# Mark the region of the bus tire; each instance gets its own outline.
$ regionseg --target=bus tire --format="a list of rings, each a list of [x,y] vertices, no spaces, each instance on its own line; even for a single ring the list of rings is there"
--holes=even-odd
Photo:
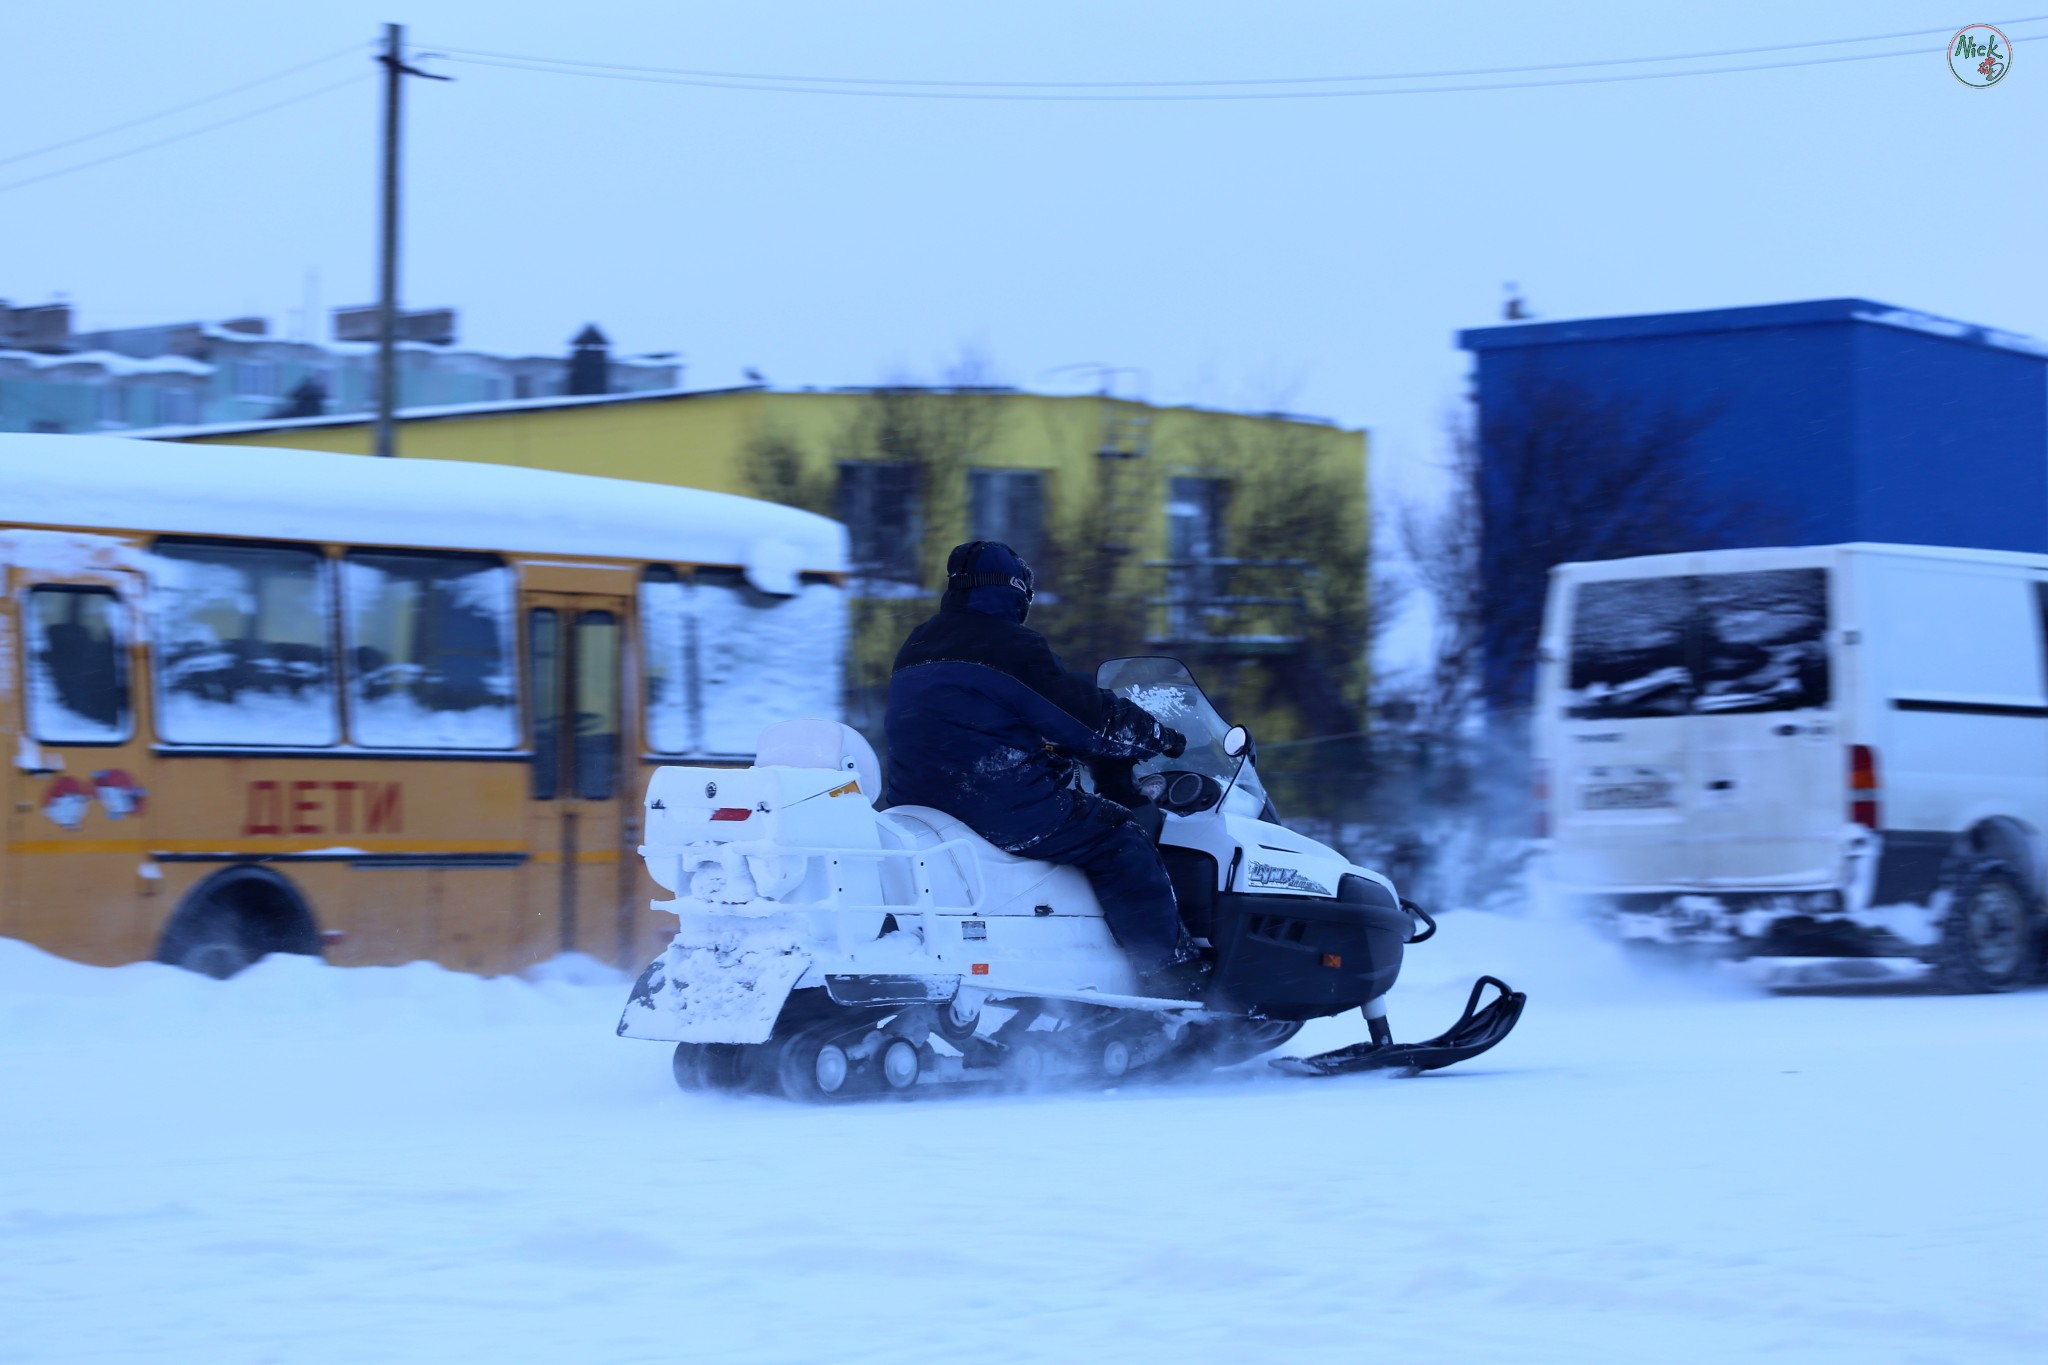
[[[211,875],[191,891],[162,933],[156,960],[218,979],[227,979],[271,952],[320,956],[322,939],[305,900],[287,880],[266,868],[238,864]]]
[[[2019,877],[2003,862],[1978,859],[1960,866],[1950,881],[1947,911],[1942,920],[1938,965],[1939,979],[1947,989],[1960,993],[2008,992],[2031,983],[2039,967],[2038,926],[2033,904]]]

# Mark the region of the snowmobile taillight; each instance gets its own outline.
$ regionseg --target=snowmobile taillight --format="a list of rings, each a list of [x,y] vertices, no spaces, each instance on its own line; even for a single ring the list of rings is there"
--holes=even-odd
[[[749,819],[752,812],[748,808],[738,807],[715,808],[709,817],[713,821],[743,821]]]
[[[1342,968],[1342,955],[1331,953],[1322,953],[1321,958],[1321,965],[1325,968]]]
[[[1851,745],[1849,749],[1849,813],[1852,823],[1875,831],[1881,827],[1880,782],[1876,753],[1870,745]]]

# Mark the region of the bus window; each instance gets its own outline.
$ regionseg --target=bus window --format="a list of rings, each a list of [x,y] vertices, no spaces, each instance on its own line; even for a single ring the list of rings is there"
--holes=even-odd
[[[776,596],[755,590],[738,570],[699,569],[692,588],[691,612],[696,628],[696,668],[700,701],[703,751],[714,755],[751,756],[763,725],[776,721],[809,717],[835,717],[840,714],[841,660],[845,628],[843,590],[825,579],[806,575],[795,596]]]
[[[35,739],[57,743],[120,743],[131,735],[128,681],[117,597],[109,588],[35,587],[29,592],[28,631],[29,686],[27,692],[29,727]]]
[[[606,611],[584,611],[576,617],[574,656],[574,794],[585,800],[604,800],[614,796],[618,776],[620,731],[619,630],[615,615]]]
[[[644,642],[643,661],[646,740],[650,751],[661,754],[684,754],[692,751],[692,690],[688,659],[691,630],[685,586],[671,568],[654,565],[645,571],[639,590],[639,613]]]
[[[152,580],[158,676],[156,724],[159,737],[173,743],[267,746],[330,746],[338,740],[329,638],[331,599],[321,556],[312,550],[219,543],[158,541]]]
[[[344,564],[344,587],[347,601],[350,729],[354,741],[367,747],[507,749],[517,746],[517,720],[512,670],[513,574],[496,557],[482,555],[349,551]]]
[[[559,720],[561,705],[559,686],[561,649],[558,612],[549,608],[538,608],[528,611],[528,668],[532,794],[535,800],[554,800],[559,786],[560,753]]]

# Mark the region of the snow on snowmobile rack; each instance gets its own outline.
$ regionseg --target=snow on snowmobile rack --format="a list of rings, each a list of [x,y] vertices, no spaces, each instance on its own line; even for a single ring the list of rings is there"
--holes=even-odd
[[[856,731],[832,721],[786,721],[764,731],[753,768],[660,767],[648,783],[643,855],[653,879],[676,895],[654,907],[678,915],[678,934],[635,984],[617,1028],[620,1035],[675,1043],[674,1076],[685,1089],[764,1089],[815,1102],[965,1082],[1026,1086],[1057,1079],[1112,1081],[1139,1067],[1156,1074],[1234,1064],[1285,1044],[1307,1020],[1359,1008],[1369,1021],[1370,1042],[1280,1064],[1303,1074],[1436,1069],[1492,1048],[1516,1025],[1525,998],[1492,977],[1481,978],[1456,1025],[1427,1043],[1394,1044],[1385,1009],[1405,948],[1437,932],[1428,914],[1400,898],[1386,878],[1277,823],[1245,731],[1227,726],[1178,660],[1142,657],[1106,663],[1097,679],[1189,736],[1185,755],[1139,765],[1134,776],[1158,805],[1156,840],[1189,930],[1214,963],[1199,999],[1147,995],[1109,929],[1087,879],[1078,869],[1003,853],[948,814],[922,807],[873,808],[881,777],[872,751]]]

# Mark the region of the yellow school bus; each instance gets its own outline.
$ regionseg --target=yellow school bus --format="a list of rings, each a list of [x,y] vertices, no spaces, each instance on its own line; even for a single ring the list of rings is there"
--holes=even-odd
[[[341,965],[425,961],[496,973],[572,951],[637,969],[663,937],[637,850],[644,777],[657,762],[746,761],[764,724],[804,715],[838,716],[845,641],[846,530],[823,517],[727,494],[503,466],[67,436],[0,434],[0,748],[7,822],[0,852],[0,933],[88,964],[158,959],[224,977],[269,952],[318,953]]]

